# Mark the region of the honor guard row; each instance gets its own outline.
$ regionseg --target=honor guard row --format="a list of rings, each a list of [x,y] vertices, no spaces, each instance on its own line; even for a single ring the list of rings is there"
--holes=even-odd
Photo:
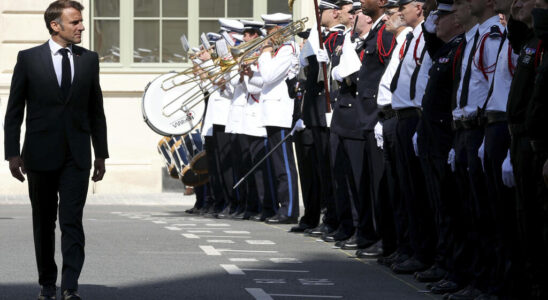
[[[303,20],[294,22],[289,14],[262,15],[262,22],[220,19],[220,33],[206,35],[201,49],[195,49],[193,74],[200,77],[201,94],[207,103],[201,129],[204,138],[210,183],[195,187],[199,201],[189,212],[220,218],[252,219],[277,224],[295,224],[290,231],[320,238],[338,248],[355,251],[358,258],[374,258],[397,274],[412,274],[433,293],[446,295],[447,299],[546,299],[548,295],[548,193],[547,182],[548,134],[546,42],[548,35],[548,2],[544,0],[416,0],[343,1],[321,0],[318,6],[318,24],[307,31],[302,28]],[[299,213],[299,194],[304,206],[304,214]],[[299,47],[294,40],[296,34],[303,39]]]

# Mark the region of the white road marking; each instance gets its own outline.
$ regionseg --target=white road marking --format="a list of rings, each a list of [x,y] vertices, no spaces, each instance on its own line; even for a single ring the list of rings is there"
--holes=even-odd
[[[163,228],[173,231],[179,231],[182,229],[180,228],[171,226],[167,226]]]
[[[194,227],[197,225],[195,224],[174,224],[171,226],[186,227]]]
[[[254,258],[230,258],[228,259],[232,262],[257,262],[258,260]]]
[[[180,234],[186,238],[191,239],[199,239],[200,237],[194,234],[189,233]]]
[[[229,231],[224,231],[225,233],[230,234],[250,234],[250,232],[248,231],[241,231],[227,230]]]
[[[273,298],[262,289],[258,288],[246,288],[245,290],[252,296],[253,296],[255,300],[274,300]]]
[[[212,256],[220,256],[222,255],[221,252],[220,252],[212,246],[207,245],[203,246],[201,246],[203,245],[199,246],[207,255]]]
[[[111,214],[122,214],[122,212],[111,212]]]
[[[279,263],[296,264],[301,263],[303,262],[295,258],[270,258],[270,261],[274,263]]]
[[[212,231],[210,230],[188,230],[189,233],[212,233]]]
[[[309,273],[309,271],[307,270],[289,270],[271,269],[260,269],[246,268],[241,270],[245,271],[249,271],[262,272],[274,272],[291,273]]]
[[[285,279],[254,279],[254,282],[257,284],[285,284],[287,283]]]
[[[208,243],[218,243],[231,244],[235,243],[231,240],[207,240]]]
[[[228,238],[243,239],[248,238],[250,237],[242,236],[224,236],[208,235],[201,235],[198,237],[207,238]]]
[[[328,279],[298,279],[298,280],[302,285],[309,286],[331,286],[336,285]]]
[[[267,240],[246,240],[247,243],[251,245],[275,245],[275,243],[271,241]]]
[[[221,268],[222,267],[226,270],[228,274],[233,275],[245,275],[245,273],[239,268],[235,265],[231,264],[221,264]]]
[[[259,250],[244,250],[226,249],[218,249],[218,251],[223,252],[233,252],[250,253],[278,253],[278,251]]]
[[[208,223],[210,224],[206,224],[206,226],[217,227],[230,227],[230,225],[229,224],[221,223]]]
[[[152,221],[152,223],[159,224],[165,224],[168,222],[162,221]]]
[[[288,294],[269,294],[269,296],[282,297],[286,297],[305,298],[313,298],[332,299],[341,299],[344,297],[340,296],[334,296],[316,295],[306,295]]]

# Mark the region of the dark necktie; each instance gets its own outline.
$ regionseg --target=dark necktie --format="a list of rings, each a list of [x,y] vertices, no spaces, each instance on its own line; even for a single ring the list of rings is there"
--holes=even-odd
[[[460,79],[462,74],[461,74],[463,55],[459,50],[462,49],[463,52],[465,48],[466,50],[467,41],[464,37],[456,52],[453,59],[454,59],[454,65],[453,70],[454,74],[453,79],[453,89],[451,97],[451,101],[452,109],[453,111],[457,106],[457,91],[459,87]]]
[[[461,95],[459,103],[459,108],[463,108],[467,105],[468,99],[469,87],[471,76],[471,70],[477,46],[477,44],[479,37],[479,30],[477,30],[475,36],[473,45],[469,55],[466,70],[464,75],[463,80]]]
[[[68,49],[63,48],[59,50],[62,56],[62,71],[61,88],[63,95],[64,100],[67,100],[71,86],[71,69],[70,62],[68,56]]]
[[[411,77],[410,90],[410,100],[414,101],[416,94],[416,84],[419,72],[420,71],[423,59],[426,52],[426,46],[424,46],[419,60],[417,62],[416,60],[416,65]]]
[[[412,32],[409,32],[406,37],[406,40],[404,53],[402,58],[399,64],[390,86],[390,90],[393,94],[395,90],[396,90],[403,62],[408,51],[411,43],[411,41],[414,37]]]

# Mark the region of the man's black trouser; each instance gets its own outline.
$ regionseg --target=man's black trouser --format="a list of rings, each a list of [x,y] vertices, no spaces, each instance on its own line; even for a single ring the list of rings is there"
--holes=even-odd
[[[61,248],[63,260],[61,287],[63,291],[67,289],[77,290],[79,277],[83,266],[85,255],[84,251],[85,237],[82,222],[83,212],[87,194],[90,176],[90,169],[79,169],[74,162],[73,158],[68,154],[67,158],[61,169],[47,172],[27,170],[29,193],[32,209],[34,242],[40,285],[55,285],[58,271],[54,258],[55,250],[55,231],[58,209],[59,213],[59,223],[61,231]]]

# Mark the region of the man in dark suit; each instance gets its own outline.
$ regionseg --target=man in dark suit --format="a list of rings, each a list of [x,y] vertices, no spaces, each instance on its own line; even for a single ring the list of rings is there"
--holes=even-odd
[[[102,180],[105,170],[105,160],[108,156],[106,126],[101,89],[99,83],[99,63],[97,54],[75,45],[81,42],[81,34],[84,29],[81,12],[84,6],[75,1],[59,0],[50,4],[44,15],[46,25],[52,38],[43,45],[19,52],[12,79],[10,94],[5,120],[5,156],[13,176],[22,182],[26,173],[29,181],[29,192],[32,208],[34,240],[41,292],[38,299],[56,299],[57,267],[54,260],[55,244],[55,224],[59,208],[59,222],[62,235],[61,244],[63,259],[61,287],[63,300],[74,300],[81,299],[77,293],[79,276],[84,262],[84,233],[82,223],[83,210],[87,194],[91,165],[91,153],[90,136],[95,152],[95,158],[92,180],[96,182]],[[26,105],[26,131],[23,149],[20,154],[20,130]]]

